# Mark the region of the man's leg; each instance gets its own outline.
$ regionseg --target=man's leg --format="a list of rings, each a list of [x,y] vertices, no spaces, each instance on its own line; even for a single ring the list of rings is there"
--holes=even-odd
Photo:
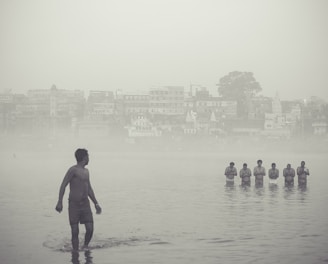
[[[88,247],[89,242],[90,242],[93,235],[93,231],[94,227],[93,226],[93,222],[88,222],[90,223],[85,223],[85,227],[86,231],[85,236],[84,247]]]
[[[72,243],[73,250],[78,250],[79,248],[79,237],[78,239],[79,233],[79,227],[78,223],[76,224],[71,224],[71,225]]]

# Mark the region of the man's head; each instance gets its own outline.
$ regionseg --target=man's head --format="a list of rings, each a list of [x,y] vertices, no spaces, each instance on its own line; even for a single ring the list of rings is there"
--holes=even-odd
[[[271,165],[274,170],[276,168],[276,164],[275,163],[271,163],[273,164]]]
[[[304,167],[305,165],[305,161],[302,161],[301,163],[301,167]]]
[[[258,160],[257,162],[258,166],[261,166],[262,164],[262,160]]]
[[[290,169],[291,168],[291,164],[287,164],[287,168]]]
[[[88,152],[86,149],[77,149],[75,152],[75,157],[78,163],[83,162],[87,165],[89,161],[89,157]]]
[[[244,163],[243,166],[244,169],[248,168],[247,167],[247,163]]]
[[[233,167],[235,165],[234,162],[230,162],[230,167]]]

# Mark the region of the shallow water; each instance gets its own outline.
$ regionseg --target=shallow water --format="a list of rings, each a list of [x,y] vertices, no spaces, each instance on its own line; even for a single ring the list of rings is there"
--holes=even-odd
[[[242,156],[220,153],[110,153],[90,151],[90,162],[89,166],[91,181],[98,200],[103,209],[102,215],[94,215],[95,225],[95,232],[90,251],[72,255],[70,251],[70,229],[68,224],[67,203],[64,203],[64,211],[59,215],[54,209],[57,199],[59,186],[67,168],[75,163],[72,154],[57,152],[16,153],[15,158],[9,153],[0,153],[2,165],[0,169],[2,186],[0,197],[1,222],[0,231],[0,263],[12,264],[25,263],[211,263],[328,263],[328,216],[327,212],[328,188],[325,172],[326,155],[297,155],[291,153]],[[262,188],[240,188],[238,176],[234,187],[226,187],[223,173],[225,168],[231,160],[235,161],[237,169],[241,168],[243,162],[247,162],[252,170],[258,158],[263,159],[263,164],[268,170],[271,162],[275,162],[280,172],[290,162],[295,169],[303,158],[310,170],[307,189],[284,188],[282,176],[275,187],[269,186],[267,177]],[[83,239],[84,229],[81,225],[81,242]],[[64,199],[68,197],[68,187]]]

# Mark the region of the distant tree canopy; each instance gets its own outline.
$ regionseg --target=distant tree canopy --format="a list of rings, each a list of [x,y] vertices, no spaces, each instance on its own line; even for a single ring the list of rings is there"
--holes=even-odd
[[[252,72],[243,72],[235,71],[231,72],[220,79],[218,86],[218,91],[221,96],[228,99],[232,99],[237,100],[244,99],[248,96],[253,97],[258,93],[263,90],[260,85],[254,77]]]
[[[239,117],[247,117],[248,115],[250,103],[250,99],[263,90],[260,85],[254,77],[252,72],[243,72],[235,71],[231,72],[220,79],[218,86],[218,91],[221,96],[226,99],[233,100],[237,101],[237,113]]]

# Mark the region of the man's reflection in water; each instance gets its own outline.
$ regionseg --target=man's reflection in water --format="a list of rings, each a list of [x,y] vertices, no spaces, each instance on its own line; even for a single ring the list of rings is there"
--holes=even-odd
[[[244,192],[248,192],[251,191],[251,187],[250,184],[243,184],[243,182],[240,186],[240,190]]]
[[[229,198],[231,200],[233,200],[236,194],[236,187],[233,185],[225,185],[225,196]]]
[[[279,188],[280,187],[276,184],[269,184],[270,195],[272,198],[277,196]]]
[[[301,203],[306,202],[306,201],[308,194],[308,189],[306,185],[304,186],[298,186],[298,194],[299,200]]]
[[[284,190],[284,198],[286,199],[290,199],[295,192],[295,189],[293,185],[285,185]]]
[[[305,198],[305,197],[308,193],[309,190],[308,190],[307,186],[300,186],[294,187],[294,185],[285,185],[284,190],[285,193],[284,197],[287,198],[292,194],[293,194],[297,193],[301,195],[301,197]]]
[[[235,190],[236,188],[237,187],[233,184],[227,184],[223,187],[225,187],[226,191],[230,192]]]
[[[72,259],[71,260],[73,264],[80,264],[79,257],[79,252],[77,251],[73,251],[71,252],[72,254]]]
[[[91,255],[91,251],[88,250],[84,252],[85,260],[85,264],[93,264],[93,260],[92,262],[93,257]]]
[[[79,255],[80,252],[76,251],[72,251],[72,257],[71,262],[74,264],[83,264],[81,263],[88,264],[93,264],[91,253],[91,251],[89,250],[85,250],[87,251],[84,251],[85,262],[80,262]]]
[[[254,187],[254,191],[256,195],[260,196],[264,196],[265,192],[265,188],[264,188],[263,184],[261,185],[255,185]]]
[[[298,191],[301,193],[303,193],[307,192],[307,186],[305,185],[299,185],[298,187]]]

